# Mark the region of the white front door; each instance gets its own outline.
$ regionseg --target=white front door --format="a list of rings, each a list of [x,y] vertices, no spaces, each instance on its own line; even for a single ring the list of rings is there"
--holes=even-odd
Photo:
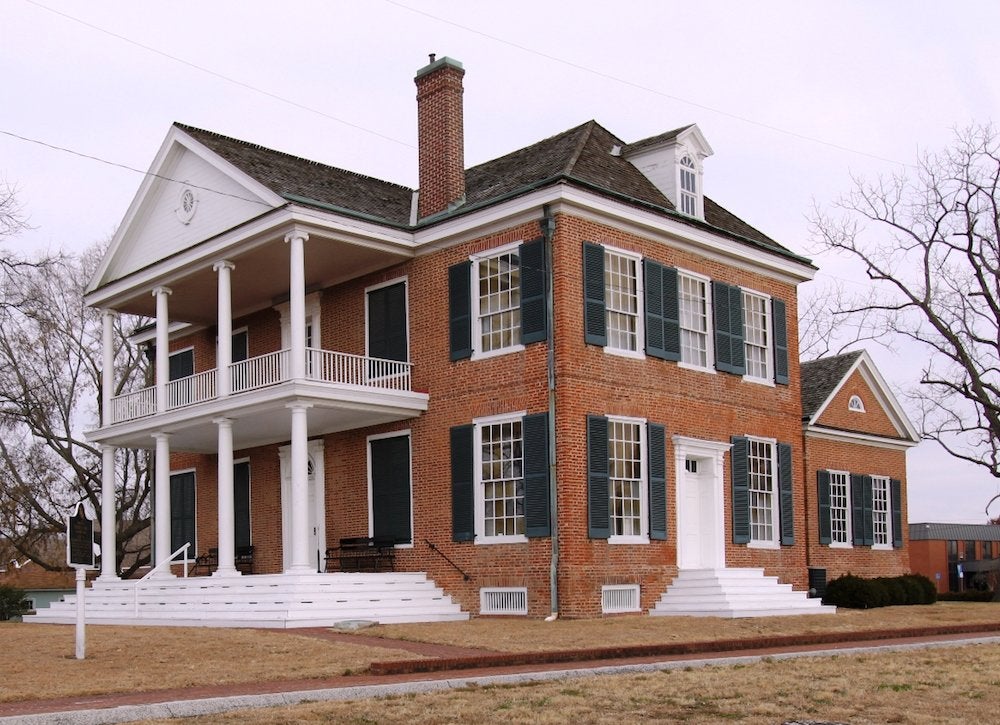
[[[676,455],[677,493],[677,523],[678,547],[677,560],[679,569],[703,569],[724,568],[725,560],[723,476],[722,456],[729,444],[683,438],[678,436],[674,438]]]
[[[323,440],[308,442],[308,492],[309,510],[308,514],[310,563],[319,571],[323,571],[325,562],[325,481],[323,455]],[[292,543],[291,534],[291,446],[284,446],[279,449],[281,480],[282,544],[283,569],[290,567]]]

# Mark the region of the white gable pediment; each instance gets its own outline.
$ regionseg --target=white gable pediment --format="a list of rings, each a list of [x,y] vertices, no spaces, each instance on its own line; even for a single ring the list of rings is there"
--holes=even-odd
[[[113,239],[97,273],[88,288],[89,292],[195,245],[284,203],[283,199],[217,155],[175,125],[170,130]]]

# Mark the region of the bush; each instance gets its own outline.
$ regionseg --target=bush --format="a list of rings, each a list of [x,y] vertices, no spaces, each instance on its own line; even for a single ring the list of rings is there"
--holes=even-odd
[[[23,590],[9,585],[0,585],[0,621],[5,621],[10,619],[15,616],[19,615],[24,611],[23,606],[25,594]]]
[[[823,599],[824,603],[846,608],[868,609],[885,606],[932,604],[937,598],[935,585],[926,577],[914,574],[895,577],[884,577],[868,579],[848,574],[832,580],[827,584],[826,594]]]
[[[920,594],[912,603],[927,605],[935,603],[938,598],[937,588],[935,583],[925,575],[919,574],[911,574],[900,577],[908,587],[914,587],[919,590]]]
[[[968,602],[989,602],[993,600],[993,594],[992,592],[973,589],[962,592],[949,592],[938,595],[938,600],[943,601]]]

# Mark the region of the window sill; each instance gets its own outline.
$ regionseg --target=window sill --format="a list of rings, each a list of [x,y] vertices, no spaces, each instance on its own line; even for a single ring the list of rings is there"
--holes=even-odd
[[[829,544],[829,548],[840,549],[854,549],[853,544],[845,542],[833,542]]]
[[[524,535],[501,536],[487,537],[478,534],[473,541],[477,545],[513,544],[524,543],[528,543],[528,538]]]
[[[713,374],[718,373],[714,367],[704,367],[681,361],[678,363],[678,367],[684,369],[702,373]]]
[[[747,544],[748,548],[757,549],[776,550],[780,550],[780,543],[773,541],[752,541]]]
[[[769,379],[753,377],[745,375],[743,377],[744,381],[749,383],[756,384],[768,387],[776,387],[773,379]]]
[[[623,535],[613,535],[608,538],[608,543],[614,545],[627,544],[648,544],[649,540],[648,536],[637,536],[631,535],[627,536]]]
[[[604,349],[605,353],[616,356],[641,360],[646,358],[645,353],[641,351],[636,351],[626,350],[605,346]]]
[[[875,544],[871,546],[872,550],[885,551],[891,551],[895,548],[890,544]]]
[[[485,352],[474,351],[470,357],[470,360],[478,360],[496,357],[512,353],[521,352],[525,350],[524,345],[520,344],[515,345]]]

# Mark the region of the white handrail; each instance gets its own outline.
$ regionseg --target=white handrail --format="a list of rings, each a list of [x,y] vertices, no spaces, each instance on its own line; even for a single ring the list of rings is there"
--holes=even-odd
[[[145,575],[134,583],[133,590],[133,601],[134,615],[138,618],[138,594],[140,585],[142,584],[154,574],[159,571],[164,567],[169,565],[182,553],[184,554],[183,563],[183,577],[187,579],[188,573],[188,565],[191,560],[188,557],[187,553],[191,544],[188,542],[175,551],[166,559],[155,566]]]

